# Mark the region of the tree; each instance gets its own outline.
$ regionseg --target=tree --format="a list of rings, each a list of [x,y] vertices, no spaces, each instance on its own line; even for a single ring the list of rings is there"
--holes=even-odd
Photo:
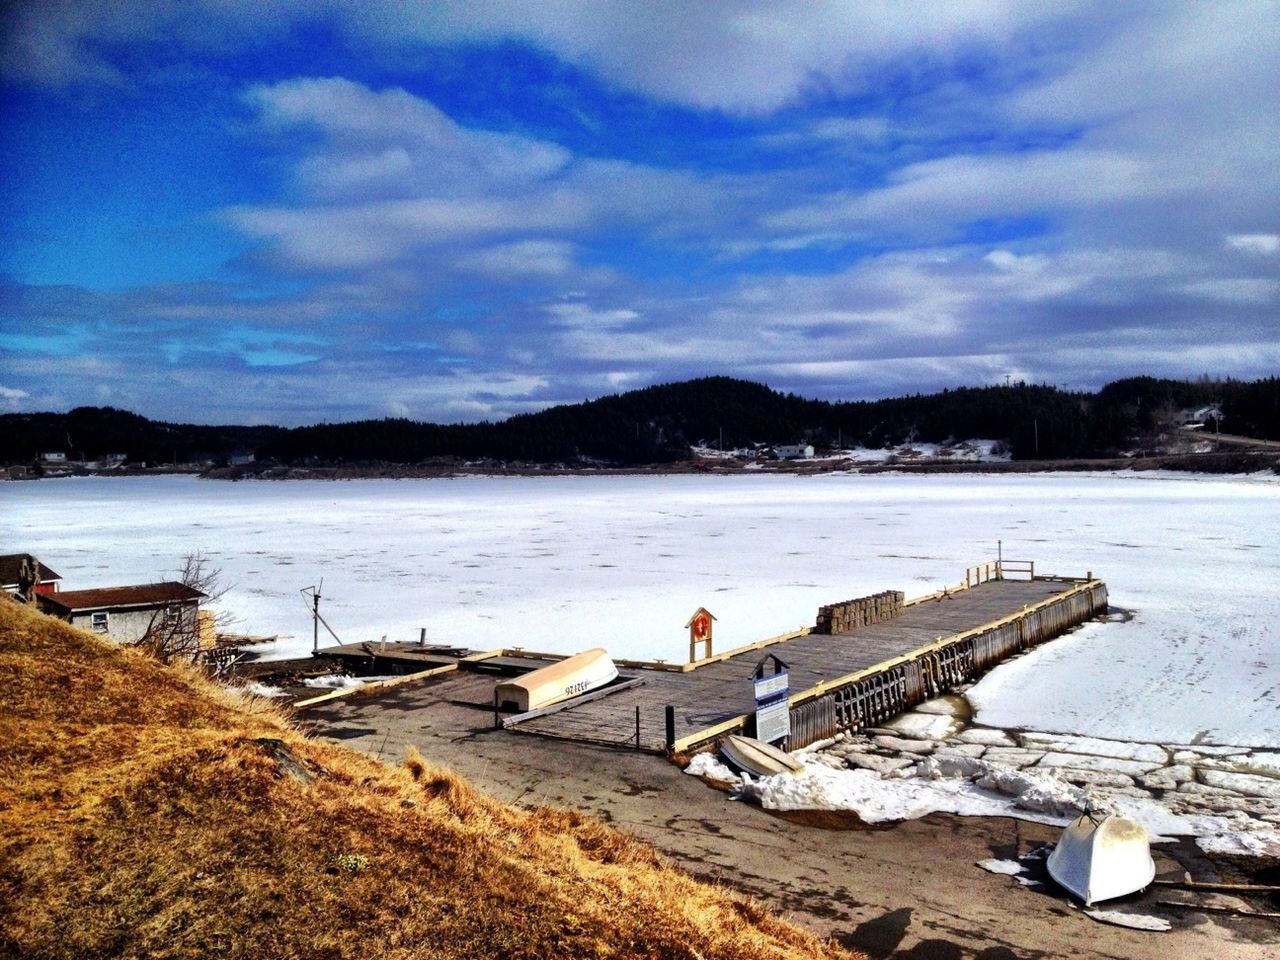
[[[201,611],[174,604],[153,614],[145,632],[135,645],[145,648],[163,662],[170,663],[177,661],[196,662],[203,653],[201,641]],[[230,589],[221,582],[221,570],[210,566],[206,558],[199,551],[185,554],[178,576],[178,582],[202,594],[201,603],[215,602]],[[226,628],[230,622],[229,614],[222,612],[213,616],[212,627],[215,633],[219,627]]]

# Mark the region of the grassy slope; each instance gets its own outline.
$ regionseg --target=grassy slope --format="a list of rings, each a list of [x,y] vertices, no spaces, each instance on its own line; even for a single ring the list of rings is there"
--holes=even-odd
[[[0,858],[0,955],[35,957],[540,957],[833,957],[849,955],[772,917],[763,908],[668,868],[648,847],[573,813],[513,810],[416,757],[395,769],[343,748],[305,739],[269,709],[0,598]]]

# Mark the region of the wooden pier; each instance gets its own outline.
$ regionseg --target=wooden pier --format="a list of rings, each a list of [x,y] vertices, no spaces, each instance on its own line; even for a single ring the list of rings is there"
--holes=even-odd
[[[694,751],[733,732],[754,733],[753,677],[761,658],[776,655],[788,668],[790,734],[783,746],[793,750],[841,732],[875,726],[958,683],[972,679],[1009,656],[1047,641],[1107,610],[1106,584],[1092,577],[1035,577],[1033,567],[1005,561],[971,568],[958,586],[906,602],[894,591],[822,607],[814,625],[686,665],[616,660],[621,675],[615,685],[542,711],[511,717],[492,712],[493,724],[524,733],[668,753]],[[495,678],[534,669],[563,656],[506,649],[479,653],[452,648],[424,649],[412,644],[367,644],[322,650],[321,654],[382,667],[381,672],[407,674],[383,684],[401,686],[420,680],[432,686],[432,696],[491,710]],[[315,698],[317,703],[346,693]]]

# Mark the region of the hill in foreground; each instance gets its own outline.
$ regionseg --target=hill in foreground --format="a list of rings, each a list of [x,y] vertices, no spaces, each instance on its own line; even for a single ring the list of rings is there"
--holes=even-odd
[[[10,602],[0,595],[0,673],[5,689],[0,729],[0,954],[36,958],[81,957],[376,958],[548,957],[801,958],[848,957],[846,952],[789,926],[750,901],[694,880],[666,864],[647,846],[571,812],[511,809],[413,755],[400,768],[300,735],[274,709]]]

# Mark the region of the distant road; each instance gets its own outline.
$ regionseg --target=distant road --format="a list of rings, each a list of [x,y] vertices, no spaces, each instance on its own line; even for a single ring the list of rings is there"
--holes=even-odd
[[[1225,443],[1236,446],[1242,446],[1255,448],[1280,450],[1280,441],[1269,440],[1228,434],[1215,434],[1203,429],[1182,428],[1187,432],[1192,433],[1204,439],[1211,439],[1221,443]]]

